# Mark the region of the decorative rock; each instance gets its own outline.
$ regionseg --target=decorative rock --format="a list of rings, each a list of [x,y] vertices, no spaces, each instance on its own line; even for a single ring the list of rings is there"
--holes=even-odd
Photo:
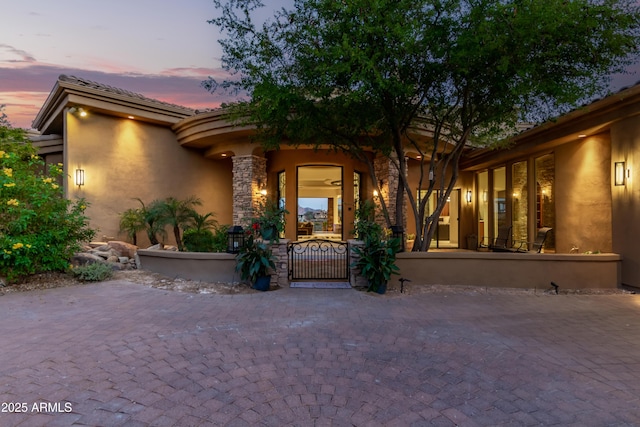
[[[118,257],[118,261],[123,264],[128,264],[129,262],[129,258],[127,257]]]
[[[114,255],[113,256],[109,256],[106,260],[110,263],[119,263],[119,257],[118,257]]]
[[[104,245],[107,245],[107,242],[103,242],[96,241],[94,242],[87,243],[90,248],[97,248]]]
[[[171,251],[178,251],[178,248],[175,246],[169,245],[165,245],[164,248],[164,250]]]
[[[132,244],[126,242],[120,241],[109,241],[108,244],[112,249],[118,252],[119,256],[125,256],[129,258],[133,258],[138,249],[138,247]]]
[[[112,249],[108,249],[110,250],[104,251],[94,250],[89,253],[91,253],[104,259],[107,259],[111,257],[118,257],[118,253]]]
[[[147,250],[163,250],[163,245],[160,243],[157,244],[149,247],[148,246]]]
[[[104,262],[104,259],[100,257],[93,254],[87,253],[78,253],[73,256],[71,260],[71,264],[75,266],[82,266],[99,262]]]

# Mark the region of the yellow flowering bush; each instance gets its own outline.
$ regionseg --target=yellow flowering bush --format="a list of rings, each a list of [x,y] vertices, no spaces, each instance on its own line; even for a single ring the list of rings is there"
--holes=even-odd
[[[80,249],[80,243],[91,240],[94,233],[88,226],[88,218],[83,214],[87,204],[83,199],[72,202],[64,198],[59,180],[62,175],[62,165],[52,165],[46,173],[39,172],[45,170],[45,164],[25,136],[24,131],[0,124],[0,276],[13,282],[31,274],[48,271],[66,271],[71,257]]]

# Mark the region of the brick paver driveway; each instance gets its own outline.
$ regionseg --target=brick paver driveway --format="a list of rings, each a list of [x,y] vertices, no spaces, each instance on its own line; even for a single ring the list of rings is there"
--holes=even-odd
[[[0,296],[0,426],[78,425],[101,426],[300,425],[374,426],[379,425],[456,425],[467,426],[524,425],[601,426],[640,425],[640,296],[433,294],[395,297],[369,295],[352,290],[287,289],[260,294],[228,296],[196,295],[159,290],[123,281]]]

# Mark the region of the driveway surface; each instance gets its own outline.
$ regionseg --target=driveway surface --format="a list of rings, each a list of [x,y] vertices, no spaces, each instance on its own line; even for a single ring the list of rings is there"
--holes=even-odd
[[[510,425],[640,426],[640,296],[628,294],[610,295],[513,295],[440,293],[405,296],[382,296],[341,289],[285,289],[265,293],[227,296],[190,294],[161,290],[121,281],[0,296],[0,426],[194,426],[217,425],[240,426],[353,426],[487,426]]]

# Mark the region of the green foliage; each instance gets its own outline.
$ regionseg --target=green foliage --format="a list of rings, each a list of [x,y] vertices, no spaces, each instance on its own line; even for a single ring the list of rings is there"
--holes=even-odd
[[[207,229],[200,230],[188,229],[183,233],[183,244],[186,250],[190,252],[214,252],[214,235],[212,231]]]
[[[119,230],[121,233],[125,233],[135,246],[137,244],[137,233],[140,231],[145,230],[146,224],[143,209],[137,208],[129,208],[120,215]]]
[[[370,240],[381,240],[384,236],[384,231],[382,226],[375,221],[375,204],[369,200],[365,200],[358,208],[355,213],[354,228],[354,234],[357,239],[365,241]]]
[[[264,240],[271,242],[278,242],[280,238],[280,234],[284,232],[285,224],[285,219],[284,215],[289,213],[287,210],[279,206],[278,202],[274,200],[269,200],[264,203],[261,203],[258,208],[254,210],[254,217],[250,219],[252,230],[259,233]]]
[[[151,206],[156,216],[160,226],[164,227],[168,225],[172,228],[178,249],[183,252],[184,248],[181,236],[181,230],[189,228],[193,222],[195,212],[194,207],[203,205],[201,199],[194,196],[190,196],[183,200],[176,199],[175,197],[169,197],[162,201],[157,201]]]
[[[268,276],[270,269],[276,270],[275,259],[271,250],[265,242],[256,240],[253,233],[249,233],[242,248],[236,257],[236,271],[240,272],[242,280],[247,280],[253,284],[258,277]]]
[[[398,274],[399,268],[395,265],[396,255],[400,248],[401,244],[400,240],[396,238],[388,240],[374,239],[369,238],[364,240],[364,247],[354,247],[353,250],[360,258],[355,262],[355,266],[360,268],[362,276],[366,278],[369,284],[368,291],[379,292],[382,287],[387,284],[390,279],[392,274]]]
[[[15,281],[34,273],[50,271],[65,271],[73,254],[80,249],[80,244],[91,240],[95,232],[89,228],[88,219],[84,214],[87,204],[83,199],[72,202],[63,197],[61,183],[62,165],[50,165],[46,173],[43,160],[36,155],[36,150],[26,138],[22,130],[0,126],[0,276],[6,276],[9,281]]]
[[[156,245],[160,242],[158,236],[162,238],[166,237],[166,233],[163,222],[161,220],[161,210],[160,206],[162,202],[158,200],[152,201],[147,207],[141,199],[137,198],[135,199],[140,203],[141,207],[137,210],[137,214],[141,217],[144,224],[144,229],[146,232],[149,240],[152,245]]]
[[[111,267],[108,263],[97,262],[95,263],[89,264],[82,266],[75,267],[70,269],[71,274],[78,279],[85,282],[94,282],[103,281],[109,279],[113,276],[113,271]]]
[[[262,4],[260,0],[213,0],[222,15],[210,21],[228,36],[221,42],[223,67],[235,75],[222,83],[211,79],[202,84],[210,90],[223,89],[250,93],[251,100],[230,106],[230,119],[255,126],[266,148],[276,148],[284,141],[330,146],[348,153],[369,165],[372,182],[378,182],[366,151],[389,157],[399,171],[407,170],[405,155],[407,148],[421,155],[418,191],[426,194],[422,200],[415,200],[416,186],[410,186],[404,173],[400,173],[395,224],[402,223],[402,201],[404,191],[416,222],[416,246],[425,251],[437,227],[438,218],[458,177],[459,159],[466,146],[499,146],[518,121],[539,122],[574,107],[594,95],[601,95],[606,89],[609,74],[621,71],[639,52],[640,6],[633,0],[498,0],[296,0],[290,10],[280,9],[264,25],[256,26]],[[426,201],[433,192],[438,196],[436,209],[427,210]]]
[[[231,227],[228,225],[222,225],[214,228],[213,231],[213,241],[212,252],[226,252],[228,243],[228,229]]]
[[[198,229],[194,228],[185,230],[183,237],[184,246],[187,251],[194,252],[226,252],[228,235],[227,234],[228,226],[224,225],[225,226],[217,226],[212,229]]]

